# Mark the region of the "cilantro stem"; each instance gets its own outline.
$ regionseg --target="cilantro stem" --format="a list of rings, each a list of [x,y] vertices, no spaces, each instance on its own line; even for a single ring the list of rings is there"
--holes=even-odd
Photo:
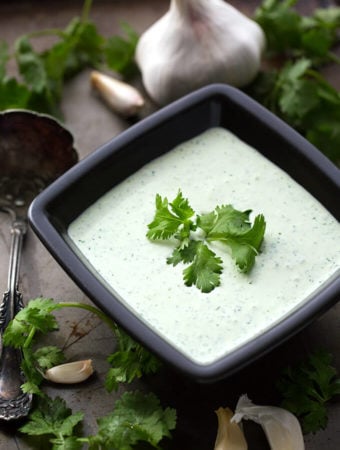
[[[115,333],[113,334],[117,334],[118,328],[115,322],[114,322],[103,312],[97,308],[91,305],[77,302],[60,302],[56,304],[56,309],[60,309],[65,307],[78,308],[86,310],[98,316],[103,322],[107,324],[110,329]]]
[[[36,332],[36,327],[32,326],[27,337],[23,346],[23,349],[28,348],[31,344],[33,339]]]
[[[92,6],[92,0],[85,0],[84,3],[81,16],[81,21],[83,22],[87,22],[89,18],[90,11]]]
[[[29,33],[26,34],[26,37],[30,38],[34,38],[48,36],[52,35],[53,36],[57,36],[61,38],[64,36],[64,31],[58,28],[45,28],[47,29],[33,31]]]

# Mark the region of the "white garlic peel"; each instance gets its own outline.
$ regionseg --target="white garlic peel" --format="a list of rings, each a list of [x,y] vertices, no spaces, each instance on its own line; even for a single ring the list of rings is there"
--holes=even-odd
[[[129,117],[137,114],[144,105],[145,102],[143,97],[137,89],[127,83],[97,71],[92,71],[90,75],[90,81],[92,86],[111,109],[115,112],[124,117]]]
[[[218,421],[218,429],[215,444],[214,450],[247,450],[248,448],[246,440],[242,430],[240,426],[235,422],[231,422],[231,419],[234,413],[228,408],[224,408],[220,407],[215,411],[217,415]]]
[[[272,450],[303,450],[305,449],[302,431],[298,419],[292,413],[282,408],[271,406],[261,406],[253,404],[251,400],[246,395],[242,395],[239,400],[236,407],[235,413],[231,420],[233,422],[239,423],[243,419],[251,420],[261,425],[266,435],[268,441]]]
[[[48,380],[56,383],[67,384],[72,384],[79,383],[86,380],[92,375],[94,371],[92,363],[92,360],[88,359],[88,360],[77,361],[56,366],[49,369],[45,372],[44,377]]]
[[[166,104],[198,88],[211,83],[225,83],[238,87],[245,86],[253,80],[259,71],[262,56],[265,46],[265,36],[261,27],[235,8],[223,0],[171,0],[170,7],[167,13],[156,22],[141,35],[137,45],[135,58],[141,72],[145,89],[153,100],[160,105]]]

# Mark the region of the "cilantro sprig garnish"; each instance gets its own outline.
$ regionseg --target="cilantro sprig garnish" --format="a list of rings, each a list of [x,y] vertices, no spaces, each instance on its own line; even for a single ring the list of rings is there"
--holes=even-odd
[[[335,368],[332,365],[332,356],[327,352],[320,350],[309,355],[308,359],[293,367],[288,367],[283,373],[277,384],[278,391],[281,393],[283,400],[281,405],[296,415],[300,420],[304,433],[314,432],[326,428],[328,420],[327,409],[327,405],[333,397],[340,394],[340,379]]]
[[[213,211],[198,216],[189,203],[188,199],[184,198],[180,189],[175,199],[171,202],[157,194],[155,201],[156,211],[152,222],[148,224],[147,237],[152,241],[174,239],[176,246],[171,256],[167,257],[167,263],[175,266],[180,263],[191,264],[182,272],[185,285],[190,286],[194,285],[204,293],[209,293],[216,287],[220,285],[220,275],[222,271],[222,260],[208,245],[216,241],[223,243],[229,250],[233,259],[241,272],[248,273],[252,268],[255,262],[255,258],[258,254],[263,240],[266,226],[264,216],[260,214],[255,217],[253,225],[251,225],[249,218],[251,210],[241,211],[236,210],[232,205],[217,206]]]

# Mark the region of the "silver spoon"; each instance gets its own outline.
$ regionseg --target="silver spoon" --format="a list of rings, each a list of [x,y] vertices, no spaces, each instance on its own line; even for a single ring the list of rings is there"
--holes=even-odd
[[[18,287],[20,263],[24,237],[27,231],[27,210],[32,200],[44,187],[55,179],[77,162],[78,157],[73,145],[73,137],[60,123],[51,117],[26,110],[8,110],[0,115],[0,210],[11,215],[11,243],[7,290],[4,294],[0,309],[0,419],[8,421],[22,418],[27,415],[31,407],[32,395],[22,392],[21,385],[25,382],[21,367],[22,356],[20,351],[12,347],[3,345],[3,335],[9,323],[23,306],[23,299]]]

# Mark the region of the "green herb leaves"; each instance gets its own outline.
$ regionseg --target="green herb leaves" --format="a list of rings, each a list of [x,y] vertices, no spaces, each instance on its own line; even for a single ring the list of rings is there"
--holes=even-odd
[[[121,27],[124,32],[125,36],[112,36],[108,38],[104,46],[104,53],[107,65],[110,69],[121,74],[127,79],[139,71],[134,60],[135,50],[139,37],[139,35],[126,23],[122,23]]]
[[[29,416],[29,421],[19,429],[21,432],[32,436],[50,436],[50,442],[55,450],[63,450],[70,449],[74,450],[82,448],[82,444],[77,442],[77,438],[74,434],[74,429],[83,419],[83,414],[79,412],[72,414],[72,412],[66,405],[65,401],[57,396],[54,400],[48,397],[42,397],[37,400],[37,406]]]
[[[246,89],[249,94],[296,129],[327,156],[336,163],[340,164],[340,92],[330,84],[318,69],[328,62],[340,63],[339,58],[332,52],[332,48],[338,40],[337,32],[340,27],[340,7],[316,9],[311,16],[302,16],[294,8],[297,0],[265,0],[255,13],[255,19],[261,26],[266,34],[267,42],[267,58],[269,62],[274,55],[274,67],[278,66],[277,62],[279,56],[280,64],[278,69],[269,69],[260,73],[256,80]]]
[[[255,258],[259,251],[263,240],[266,224],[263,215],[256,216],[252,227],[249,218],[251,210],[241,212],[236,210],[230,205],[217,206],[213,211],[197,216],[189,203],[188,199],[184,198],[180,189],[175,199],[170,204],[167,198],[163,198],[157,193],[156,198],[156,212],[153,220],[148,226],[147,237],[151,240],[163,240],[175,238],[178,243],[171,256],[167,259],[167,263],[175,266],[181,262],[185,264],[191,264],[182,272],[185,285],[190,286],[194,285],[204,293],[208,293],[220,284],[220,275],[222,271],[222,259],[211,250],[208,245],[214,241],[219,241],[228,247],[235,262],[241,272],[248,273],[255,263]]]
[[[332,356],[328,353],[324,351],[319,351],[309,355],[308,361],[305,361],[293,368],[287,368],[278,382],[277,387],[283,398],[282,406],[296,415],[300,420],[304,433],[314,432],[326,428],[327,422],[327,412],[326,405],[335,395],[340,394],[340,379],[335,368],[331,366]]]
[[[141,377],[144,375],[156,373],[159,369],[161,365],[160,361],[151,353],[138,343],[134,341],[131,337],[122,330],[117,328],[115,332],[118,343],[118,349],[113,354],[109,355],[107,359],[111,366],[107,374],[105,382],[105,386],[108,391],[117,390],[121,383],[130,383],[136,379]]]
[[[170,408],[163,409],[157,397],[153,393],[145,394],[138,391],[125,392],[120,399],[116,401],[113,412],[97,420],[98,429],[96,434],[86,437],[79,437],[77,427],[83,420],[84,414],[80,412],[73,413],[66,405],[65,401],[58,397],[52,399],[46,396],[37,399],[36,407],[29,416],[27,423],[20,428],[20,432],[33,436],[45,436],[45,448],[52,448],[46,446],[48,440],[54,450],[75,450],[82,449],[86,443],[89,449],[96,450],[102,449],[123,450],[132,450],[139,442],[145,442],[156,448],[161,448],[157,445],[165,437],[170,437],[170,431],[176,427],[176,411]]]
[[[278,54],[284,53],[290,56],[295,57],[303,55],[312,59],[317,63],[324,62],[334,58],[331,52],[332,46],[337,42],[337,34],[340,24],[340,7],[316,9],[311,16],[301,16],[298,11],[293,8],[298,0],[264,0],[261,5],[255,12],[255,20],[260,24],[266,35],[268,47],[270,52]]]
[[[129,383],[145,374],[156,373],[161,363],[138,343],[134,341],[100,310],[91,305],[74,302],[63,302],[57,303],[48,298],[39,298],[30,301],[26,307],[21,310],[9,324],[4,334],[4,344],[20,348],[23,354],[22,368],[27,381],[21,386],[23,391],[35,394],[33,411],[28,415],[28,421],[19,429],[23,433],[32,436],[44,436],[45,448],[52,448],[56,450],[75,450],[82,449],[86,443],[89,449],[105,449],[130,450],[140,442],[145,442],[156,448],[160,448],[158,444],[165,437],[170,437],[170,430],[174,429],[176,424],[176,411],[171,408],[162,409],[159,401],[154,394],[144,394],[138,391],[126,392],[115,404],[113,412],[97,420],[97,434],[81,438],[79,427],[84,417],[82,412],[71,413],[64,400],[58,397],[50,398],[41,388],[45,370],[65,362],[65,356],[58,347],[52,346],[36,347],[38,335],[58,330],[58,323],[53,313],[58,309],[73,307],[80,308],[95,314],[111,328],[117,339],[118,350],[107,357],[111,366],[105,380],[106,391],[117,390],[121,383]]]
[[[126,24],[121,25],[126,36],[113,36],[106,38],[100,34],[96,26],[88,17],[91,1],[85,1],[82,17],[74,17],[64,29],[47,29],[20,36],[14,43],[14,58],[17,64],[17,69],[22,80],[20,84],[15,77],[6,77],[6,65],[11,57],[7,43],[0,40],[0,110],[15,108],[29,109],[61,117],[60,105],[64,84],[69,79],[87,67],[97,68],[102,65],[127,77],[135,73],[134,52],[139,36]],[[41,36],[52,36],[57,41],[46,50],[40,51],[35,50],[33,42]]]
[[[153,448],[161,448],[157,445],[163,437],[170,437],[170,430],[174,429],[176,424],[176,414],[174,410],[169,408],[163,410],[157,397],[153,393],[145,394],[138,391],[132,392],[125,392],[122,396],[120,400],[116,401],[114,411],[109,415],[98,420],[99,429],[97,435],[89,438],[90,448],[95,449],[130,450],[139,442],[148,442]]]

